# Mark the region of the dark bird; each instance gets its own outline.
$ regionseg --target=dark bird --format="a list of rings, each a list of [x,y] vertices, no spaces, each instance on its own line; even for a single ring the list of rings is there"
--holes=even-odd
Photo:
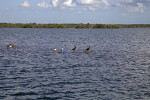
[[[87,51],[90,50],[90,44],[89,47],[86,49]]]
[[[74,54],[75,53],[78,52],[76,50],[76,46],[72,49]]]
[[[75,47],[71,50],[76,50],[76,45]]]

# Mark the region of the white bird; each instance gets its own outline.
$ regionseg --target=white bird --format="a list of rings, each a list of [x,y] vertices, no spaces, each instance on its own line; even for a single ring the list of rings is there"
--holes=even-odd
[[[61,50],[64,51],[63,47]]]
[[[65,48],[61,48],[61,52],[63,53],[64,49]]]
[[[10,44],[6,46],[9,47],[11,48],[16,46],[14,44]]]
[[[55,48],[53,52],[54,53],[58,53],[57,49]]]

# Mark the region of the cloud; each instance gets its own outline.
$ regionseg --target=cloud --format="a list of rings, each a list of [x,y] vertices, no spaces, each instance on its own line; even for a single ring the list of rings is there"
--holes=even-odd
[[[107,6],[111,5],[107,2],[109,1],[103,0],[102,0],[102,3]]]
[[[115,5],[118,7],[125,6],[134,5],[134,2],[136,1],[132,0],[113,0],[115,1]]]
[[[24,1],[21,5],[23,7],[29,8],[30,7],[30,3],[28,1]]]
[[[110,5],[108,1],[106,0],[102,0],[100,4],[101,4],[101,6],[105,9],[109,7]]]
[[[58,1],[60,0],[52,0],[52,3],[53,7],[57,7],[58,5]]]
[[[77,0],[76,2],[81,5],[85,7],[84,10],[86,11],[90,10],[88,11],[97,11],[95,10],[99,9],[100,5],[98,4],[101,3],[97,0]]]
[[[121,0],[127,3],[131,3],[135,0]]]
[[[47,8],[51,7],[51,5],[47,3],[44,2],[46,1],[42,1],[42,2],[37,4],[38,7]]]
[[[84,5],[91,5],[95,6],[99,5],[100,6],[104,5],[105,6],[109,6],[110,5],[108,1],[106,0],[77,0],[78,3]]]
[[[37,4],[38,7],[47,8],[54,7],[54,8],[58,7],[59,3],[59,0],[51,0],[51,3],[46,3],[45,0],[41,0],[43,1]]]
[[[77,0],[77,3],[81,5],[87,6],[86,10],[95,11],[99,9],[107,9],[110,5],[110,3],[106,0]]]
[[[115,4],[117,7],[125,9],[129,12],[142,12],[140,13],[144,12],[144,4],[142,4],[146,2],[143,1],[143,3],[139,2],[137,1],[139,0],[115,0],[116,3]]]
[[[50,2],[48,3],[44,2],[47,0],[44,0],[36,5],[39,7],[46,8],[54,7],[53,8],[61,9],[77,7],[81,7],[82,10],[87,11],[92,11],[105,10],[110,8],[111,7],[117,7],[119,9],[123,9],[127,11],[128,12],[142,12],[140,13],[144,12],[145,9],[143,9],[149,6],[146,6],[150,4],[150,0],[142,0],[141,2],[137,2],[140,0],[112,0],[114,1],[106,0],[50,0]],[[25,7],[30,7],[30,3],[29,5],[28,1],[23,1],[25,2],[21,5]]]
[[[113,0],[117,3],[121,3],[122,4],[127,3],[131,3],[135,1],[133,0]]]
[[[128,6],[126,9],[130,12],[144,12],[144,7],[142,3],[137,3],[137,5],[135,6]]]
[[[95,11],[99,9],[107,9],[110,5],[110,3],[106,0],[67,0],[63,1],[59,0],[51,0],[51,2],[50,3],[46,3],[45,0],[44,0],[36,5],[39,7],[46,8],[51,8],[49,7],[64,9],[68,7],[72,7],[81,6],[85,8],[86,10]]]
[[[71,1],[73,0],[68,0],[64,2],[63,5],[67,7],[75,7],[77,5]]]
[[[96,0],[77,0],[78,3],[86,5],[96,4],[98,1]]]

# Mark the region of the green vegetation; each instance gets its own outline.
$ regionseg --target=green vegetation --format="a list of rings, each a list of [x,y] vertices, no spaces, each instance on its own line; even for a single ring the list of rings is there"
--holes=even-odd
[[[45,24],[29,23],[24,24],[22,23],[0,23],[0,27],[3,28],[3,27],[12,28],[145,28],[150,27],[150,24],[89,24],[91,23],[83,24],[84,23],[76,24]]]

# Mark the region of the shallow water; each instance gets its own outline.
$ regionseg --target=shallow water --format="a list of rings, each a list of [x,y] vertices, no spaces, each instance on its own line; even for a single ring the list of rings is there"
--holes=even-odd
[[[75,100],[126,100],[130,99],[135,100],[139,99],[144,100],[150,100],[150,28],[146,28],[116,29],[34,29],[12,28],[0,28],[0,99],[5,100],[49,100],[51,99],[62,100],[70,99]],[[60,51],[64,47],[64,53],[51,53],[55,47]],[[91,54],[85,54],[84,51],[90,44],[91,48]],[[13,43],[17,46],[13,48],[7,48],[8,43]],[[77,45],[77,53],[72,53],[72,48]]]

